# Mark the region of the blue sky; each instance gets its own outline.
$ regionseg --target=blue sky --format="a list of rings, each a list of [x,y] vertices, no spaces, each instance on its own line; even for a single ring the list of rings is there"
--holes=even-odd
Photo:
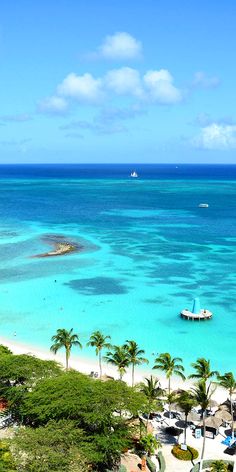
[[[44,0],[37,2],[26,0],[3,0],[1,5],[0,30],[1,85],[0,92],[0,163],[55,162],[141,162],[234,163],[236,154],[236,63],[235,59],[236,43],[235,27],[236,21],[236,4],[234,0],[219,1],[151,0]]]

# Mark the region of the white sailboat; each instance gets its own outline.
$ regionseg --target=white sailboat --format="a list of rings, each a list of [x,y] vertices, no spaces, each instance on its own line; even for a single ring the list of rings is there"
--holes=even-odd
[[[137,178],[138,176],[137,172],[136,171],[132,171],[130,175],[132,178]]]

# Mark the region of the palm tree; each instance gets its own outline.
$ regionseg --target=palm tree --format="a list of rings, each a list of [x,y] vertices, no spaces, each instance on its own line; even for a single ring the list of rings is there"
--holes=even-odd
[[[135,341],[131,340],[126,340],[126,344],[125,345],[128,351],[129,356],[130,358],[130,362],[132,366],[132,388],[134,385],[134,373],[135,367],[136,365],[140,365],[145,363],[149,363],[148,359],[147,359],[141,355],[145,354],[145,351],[141,349],[140,350],[138,345]]]
[[[191,364],[194,369],[195,369],[195,373],[191,374],[188,378],[204,380],[206,382],[213,377],[219,374],[218,373],[217,371],[211,371],[210,365],[210,361],[205,359],[206,358],[198,358],[196,362]]]
[[[205,439],[206,427],[205,423],[206,411],[209,406],[212,394],[214,393],[215,389],[216,388],[212,389],[212,385],[211,383],[207,386],[205,380],[201,379],[192,390],[193,395],[197,403],[201,406],[202,410],[203,428],[203,443],[201,457],[200,462],[200,466],[199,471],[202,471],[202,462],[204,457],[205,447]]]
[[[228,471],[228,467],[226,463],[222,460],[215,460],[217,461],[213,461],[211,464],[210,472],[226,472]]]
[[[170,388],[170,382],[172,375],[176,375],[182,378],[182,380],[185,380],[185,377],[183,373],[184,372],[184,368],[182,365],[182,359],[178,357],[173,358],[172,359],[170,354],[168,353],[161,353],[155,360],[155,364],[153,368],[154,369],[158,369],[163,371],[166,373],[166,377],[168,380],[168,393],[170,394],[171,389]]]
[[[187,424],[188,416],[191,411],[193,407],[197,405],[196,400],[191,392],[187,391],[183,391],[178,395],[177,400],[177,402],[180,407],[183,411],[185,415],[185,421],[184,438],[184,442],[186,445],[186,436]]]
[[[155,378],[151,375],[150,378],[145,378],[145,382],[142,382],[139,386],[139,391],[144,394],[147,399],[148,405],[147,404],[148,414],[148,420],[149,422],[150,413],[154,410],[163,411],[163,408],[161,398],[163,394],[163,390],[160,385],[159,379]]]
[[[234,422],[233,405],[232,396],[236,391],[236,381],[232,372],[228,372],[223,375],[218,375],[217,379],[220,385],[227,390],[228,390],[230,403],[230,409],[232,420],[231,427],[231,431],[232,439],[234,439]]]
[[[51,351],[56,354],[59,349],[64,348],[65,348],[66,352],[66,370],[68,371],[69,366],[68,364],[72,346],[78,346],[82,349],[82,345],[79,340],[79,335],[74,333],[73,332],[73,328],[69,330],[69,331],[65,329],[57,329],[57,330],[56,334],[50,339],[54,342],[50,348]]]
[[[97,356],[98,356],[99,361],[100,379],[102,376],[102,349],[105,348],[110,349],[111,345],[107,340],[112,338],[109,335],[105,336],[100,331],[96,331],[91,334],[89,342],[86,344],[89,346],[96,347],[95,351]]]
[[[105,357],[104,355],[104,360],[108,363],[113,365],[116,366],[119,372],[120,380],[122,380],[123,376],[126,372],[126,369],[129,367],[130,363],[130,357],[127,349],[125,345],[121,345],[123,346],[112,346],[112,351],[108,351],[106,355]]]

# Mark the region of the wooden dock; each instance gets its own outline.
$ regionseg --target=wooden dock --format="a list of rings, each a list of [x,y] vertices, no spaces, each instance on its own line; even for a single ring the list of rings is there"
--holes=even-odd
[[[186,309],[181,311],[180,315],[183,319],[195,321],[202,321],[209,320],[212,318],[213,314],[209,310],[201,309],[199,313],[194,313]]]

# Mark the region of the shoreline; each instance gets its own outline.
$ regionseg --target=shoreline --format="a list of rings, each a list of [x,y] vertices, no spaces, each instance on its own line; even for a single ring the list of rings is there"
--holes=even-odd
[[[43,360],[53,360],[62,364],[65,368],[65,355],[63,355],[63,351],[59,351],[56,355],[50,352],[50,350],[22,343],[15,340],[11,340],[0,336],[0,343],[8,347],[15,355],[26,354],[33,355]],[[88,375],[92,372],[99,372],[98,359],[94,354],[94,360],[86,358],[82,356],[71,353],[69,364],[70,367],[80,372]],[[159,380],[162,388],[168,388],[168,380],[157,370],[148,369],[142,370],[136,367],[135,376],[135,385],[145,380],[145,377],[149,377],[152,375]],[[171,382],[171,390],[184,389],[189,390],[194,386],[194,382],[188,379],[183,381],[177,377],[172,377]],[[228,398],[227,391],[221,387],[218,386],[212,397],[219,404],[224,402]],[[116,381],[119,377],[116,368],[107,364],[104,361],[103,366],[103,375],[113,376]],[[129,368],[127,372],[122,379],[129,385],[131,385],[131,372]]]

